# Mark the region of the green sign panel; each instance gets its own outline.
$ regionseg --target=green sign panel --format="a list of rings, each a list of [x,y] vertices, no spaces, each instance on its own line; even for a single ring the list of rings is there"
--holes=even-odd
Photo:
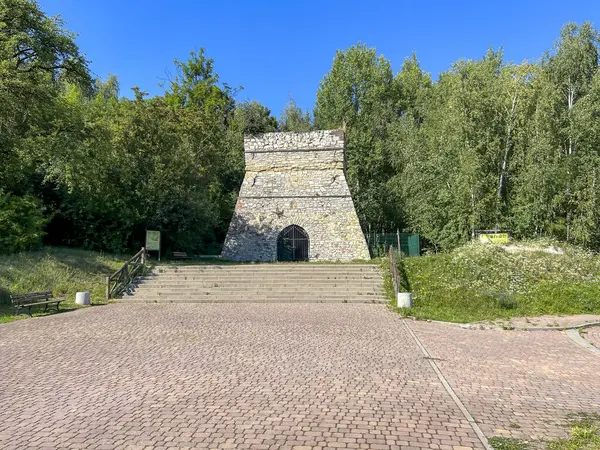
[[[160,231],[157,231],[147,230],[146,235],[146,250],[156,251],[160,251]]]

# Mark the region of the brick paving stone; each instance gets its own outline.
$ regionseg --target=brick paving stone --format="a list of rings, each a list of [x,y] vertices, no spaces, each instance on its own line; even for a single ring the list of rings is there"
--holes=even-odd
[[[40,448],[52,442],[58,447],[139,449],[152,448],[388,448],[482,448],[475,435],[410,336],[399,317],[380,305],[307,304],[121,304],[87,309],[0,325],[0,367],[2,420],[0,424],[0,448]]]
[[[476,322],[483,325],[495,325],[501,327],[525,328],[526,329],[552,327],[558,329],[576,326],[584,324],[600,322],[600,315],[583,314],[581,315],[577,315],[561,316],[551,315],[528,317],[521,317],[506,319],[499,319]]]
[[[583,329],[583,335],[585,339],[586,339],[599,349],[600,347],[600,326],[593,326],[595,327],[591,327]]]
[[[487,436],[504,436],[532,440],[547,440],[568,435],[567,418],[568,413],[600,411],[600,358],[595,354],[571,341],[562,331],[516,331],[472,330],[435,323],[407,321],[409,325],[429,352],[449,382],[458,396]]]

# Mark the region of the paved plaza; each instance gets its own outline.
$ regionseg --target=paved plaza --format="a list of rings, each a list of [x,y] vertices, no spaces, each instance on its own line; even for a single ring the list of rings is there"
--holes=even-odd
[[[193,448],[307,448],[422,449],[464,450],[486,448],[477,434],[479,429],[487,436],[511,436],[528,439],[566,436],[565,419],[570,412],[600,411],[600,356],[571,341],[562,331],[531,332],[467,330],[455,326],[403,320],[382,305],[306,304],[122,304],[91,308],[0,325],[0,407],[0,449],[51,448],[128,449]]]
[[[434,358],[439,358],[437,364],[464,404],[487,436],[504,436],[527,440],[555,439],[564,436],[568,426],[568,415],[583,412],[597,413],[600,409],[600,356],[578,345],[560,331],[518,331],[470,330],[452,326],[413,322],[411,326]]]
[[[595,346],[600,349],[600,326],[595,326],[597,327],[592,327],[584,329],[583,332],[584,337]]]

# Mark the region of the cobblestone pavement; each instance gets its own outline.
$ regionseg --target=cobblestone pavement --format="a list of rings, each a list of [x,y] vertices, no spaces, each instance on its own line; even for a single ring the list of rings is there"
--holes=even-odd
[[[504,436],[530,440],[535,439],[546,440],[567,436],[567,417],[569,413],[600,411],[600,357],[570,340],[562,331],[520,331],[470,330],[448,325],[408,321],[409,324],[433,358],[440,358],[436,362],[452,387],[487,436]]]
[[[231,304],[227,305],[193,304],[131,305],[111,305],[0,325],[0,408],[0,449],[55,448],[117,449],[168,448],[380,448],[464,450],[484,448],[397,315],[378,305]]]
[[[467,330],[435,323],[407,322],[433,359],[426,360],[401,319],[381,305],[225,304],[134,304],[99,307],[0,325],[0,407],[0,449],[53,448],[117,449],[172,448],[380,448],[460,450],[484,448],[472,428],[444,388],[430,364],[433,360],[487,436],[510,436],[529,439],[565,436],[565,419],[569,412],[600,411],[600,358],[557,331],[535,332]]]
[[[599,349],[600,347],[600,326],[593,326],[595,327],[591,327],[583,329],[583,335],[585,339],[586,339]]]
[[[529,317],[520,317],[515,318],[490,320],[478,322],[484,325],[495,325],[501,327],[510,327],[527,329],[553,327],[557,329],[591,323],[600,323],[600,315],[595,315],[587,314],[585,315],[557,316],[550,315]]]

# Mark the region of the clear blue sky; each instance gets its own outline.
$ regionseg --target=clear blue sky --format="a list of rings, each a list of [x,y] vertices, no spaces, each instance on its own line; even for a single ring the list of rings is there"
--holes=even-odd
[[[93,74],[103,78],[110,73],[119,76],[122,95],[130,96],[130,87],[137,86],[153,95],[163,93],[159,85],[173,71],[173,58],[186,59],[190,51],[204,46],[222,80],[231,85],[245,87],[237,99],[259,100],[277,116],[291,95],[301,107],[312,110],[319,82],[329,69],[337,49],[345,49],[360,40],[388,57],[395,71],[399,70],[405,57],[415,51],[422,67],[435,77],[459,58],[480,58],[490,46],[503,47],[507,61],[535,60],[549,49],[558,36],[561,25],[568,21],[582,22],[588,20],[600,28],[600,0],[416,1],[291,1],[269,2],[265,1],[137,0],[39,0],[41,7],[49,15],[61,14],[69,30],[78,34],[77,42],[90,61]]]

